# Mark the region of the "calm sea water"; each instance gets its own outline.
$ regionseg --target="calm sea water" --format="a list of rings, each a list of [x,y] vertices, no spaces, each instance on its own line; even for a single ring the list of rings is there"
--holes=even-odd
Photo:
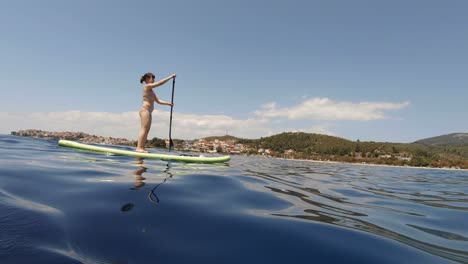
[[[468,263],[468,172],[403,168],[375,167],[307,162],[236,156],[227,164],[210,165],[146,160],[81,151],[57,146],[57,141],[0,135],[0,263],[349,263]]]

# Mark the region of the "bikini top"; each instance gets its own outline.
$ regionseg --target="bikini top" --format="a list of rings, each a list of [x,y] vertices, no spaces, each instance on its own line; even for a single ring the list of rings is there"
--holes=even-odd
[[[151,91],[147,93],[143,93],[143,100],[151,100],[152,97],[154,99],[156,96],[153,90],[149,90]]]

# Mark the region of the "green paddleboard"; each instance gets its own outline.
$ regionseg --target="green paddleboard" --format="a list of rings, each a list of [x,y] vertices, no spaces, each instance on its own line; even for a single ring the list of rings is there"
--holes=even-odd
[[[144,158],[158,159],[168,161],[179,161],[193,163],[220,163],[229,161],[231,159],[230,156],[218,156],[214,157],[194,156],[189,156],[169,154],[149,153],[142,153],[134,151],[124,150],[114,148],[85,144],[67,140],[59,140],[58,144],[61,146],[79,149],[100,152],[109,153],[117,155],[121,155],[128,156]]]

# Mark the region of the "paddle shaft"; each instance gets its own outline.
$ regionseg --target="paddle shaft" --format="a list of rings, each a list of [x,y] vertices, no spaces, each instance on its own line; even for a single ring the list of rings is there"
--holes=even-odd
[[[173,79],[172,92],[171,103],[172,103],[171,107],[170,118],[169,138],[169,151],[171,151],[174,146],[171,135],[172,126],[172,122],[173,106],[174,99],[175,81],[175,76]]]

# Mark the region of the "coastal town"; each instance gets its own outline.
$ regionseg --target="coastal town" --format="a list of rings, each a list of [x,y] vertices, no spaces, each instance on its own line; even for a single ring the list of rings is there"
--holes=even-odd
[[[268,148],[255,148],[239,143],[234,140],[206,139],[198,139],[196,140],[185,140],[180,150],[194,152],[217,153],[242,154],[258,155],[268,157],[277,157],[289,159],[301,158],[304,159],[304,157],[294,149],[288,149],[280,153]],[[371,153],[355,152],[350,153],[347,155],[356,159],[374,158],[387,159],[394,158],[401,161],[411,161],[412,157],[412,154],[408,152],[400,152],[397,154],[389,154],[384,151],[378,150]],[[322,157],[315,156],[314,160],[323,161]],[[166,141],[166,145],[168,145],[169,141]],[[330,161],[330,159],[325,159],[326,161]]]
[[[257,148],[249,146],[245,144],[239,143],[234,139],[201,138],[193,140],[177,140],[175,146],[175,150],[208,153],[246,154],[253,155],[258,155],[268,157],[276,157],[292,159],[297,158],[305,158],[293,149],[289,149],[285,150],[280,153],[268,148]],[[53,132],[34,129],[20,130],[16,132],[11,132],[12,135],[37,138],[52,139],[62,139],[79,141],[83,143],[136,146],[136,141],[129,140],[124,138],[106,137],[88,134],[81,132]],[[357,159],[364,158],[379,158],[384,159],[391,158],[395,158],[399,160],[411,161],[412,155],[407,152],[400,152],[396,155],[389,154],[384,151],[377,150],[371,153],[365,153],[357,151],[347,154]],[[169,140],[165,138],[165,147],[169,147]],[[322,157],[314,157],[313,152],[312,157],[317,160],[322,160]]]
[[[11,135],[36,138],[55,139],[76,140],[85,143],[108,144],[111,145],[134,145],[133,141],[122,138],[105,137],[101,136],[93,135],[81,132],[52,132],[34,129],[30,129],[26,130],[22,130],[16,131],[11,132]]]
[[[88,134],[81,132],[53,132],[34,129],[30,129],[26,130],[12,131],[11,135],[36,138],[53,139],[62,139],[79,141],[83,143],[108,144],[109,145],[121,145],[136,146],[136,141],[129,140],[124,138],[106,137]],[[241,144],[236,143],[235,140],[221,140],[215,139],[211,140],[205,139],[197,139],[195,140],[188,140],[178,141],[175,145],[175,149],[178,150],[209,153],[225,153],[238,154],[246,152],[253,151],[253,149]],[[270,154],[269,150],[261,150],[261,153]],[[165,139],[166,146],[169,146],[169,140]]]
[[[238,154],[246,152],[253,151],[253,149],[246,146],[244,144],[236,143],[235,140],[224,140],[214,139],[210,140],[201,138],[203,139],[189,140],[184,140],[181,147],[181,150],[188,151],[196,152],[217,153],[227,153]]]

